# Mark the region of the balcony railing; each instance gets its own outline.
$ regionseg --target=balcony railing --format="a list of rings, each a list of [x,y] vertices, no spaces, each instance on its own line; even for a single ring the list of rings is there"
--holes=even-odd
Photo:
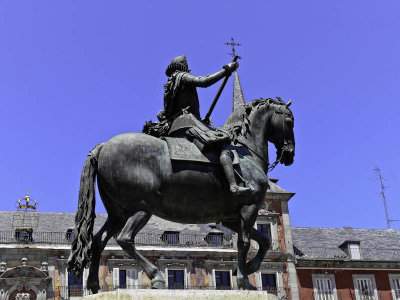
[[[357,294],[357,296],[355,290],[351,290],[349,291],[343,292],[339,292],[335,293],[336,297],[335,297],[333,292],[329,293],[330,292],[320,293],[313,293],[313,299],[316,300],[336,300],[334,299],[343,300],[349,299],[370,300],[396,300],[400,298],[393,298],[393,296],[390,290],[386,291],[378,291],[377,293],[377,297],[376,297],[374,292],[371,294],[366,293],[364,294]]]
[[[312,247],[308,248],[304,247],[298,249],[297,253],[296,253],[298,257],[306,259],[308,258],[313,259],[324,259],[347,260],[374,260],[393,261],[400,260],[400,249],[398,248],[391,249],[385,248],[386,249],[378,248],[366,248],[362,247],[360,250],[360,259],[353,259],[347,254],[339,248]]]
[[[165,238],[165,234],[139,233],[135,238],[135,244],[138,246],[157,246],[180,247],[204,247],[233,248],[233,240],[224,238],[218,239],[214,237],[210,238],[207,234],[179,234],[179,239],[171,239]],[[36,244],[49,245],[53,244],[60,245],[70,245],[73,240],[73,234],[68,232],[34,232],[27,234],[23,234],[10,231],[0,231],[0,244]],[[113,237],[108,243],[108,245],[118,245]]]
[[[55,291],[55,296],[58,297],[58,295],[62,299],[68,299],[76,297],[83,297],[92,293],[87,289],[82,287],[83,286],[78,287],[58,286]],[[290,289],[286,288],[275,288],[270,290],[265,288],[257,288],[258,291],[266,291],[270,295],[268,299],[274,299],[274,295],[277,299],[289,299]],[[233,288],[229,286],[220,287],[212,286],[193,286],[191,287],[181,287],[178,289],[193,290],[238,290],[237,286]],[[133,286],[119,286],[101,287],[101,291],[113,291],[119,289],[125,289],[129,290],[140,289],[151,289],[151,285],[135,285]]]

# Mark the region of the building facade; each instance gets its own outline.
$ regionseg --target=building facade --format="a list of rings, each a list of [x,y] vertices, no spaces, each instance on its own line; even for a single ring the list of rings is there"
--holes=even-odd
[[[73,275],[67,271],[67,261],[70,251],[70,245],[73,239],[74,213],[62,213],[38,212],[32,209],[23,209],[15,212],[5,211],[0,212],[0,299],[77,299],[89,293],[86,287],[87,269],[76,283]],[[135,238],[137,249],[163,272],[168,288],[173,289],[237,289],[236,280],[237,256],[236,235],[219,224],[182,224],[170,222],[154,216]],[[250,276],[250,282],[259,289],[268,291],[271,298],[282,299],[291,299],[297,282],[290,229],[290,222],[287,202],[294,195],[282,189],[271,181],[271,189],[267,197],[264,209],[260,210],[255,227],[271,239],[271,246],[258,272]],[[131,258],[111,239],[102,254],[99,272],[100,285],[103,292],[122,288],[133,289],[144,288],[151,288],[151,282],[145,273],[135,260]],[[95,233],[106,220],[106,214],[96,214]],[[249,254],[249,259],[255,256],[259,246],[252,242]]]
[[[400,232],[396,230],[386,230],[354,229],[350,227],[342,228],[292,228],[300,299],[349,300],[353,299],[360,300],[385,300],[400,299]]]

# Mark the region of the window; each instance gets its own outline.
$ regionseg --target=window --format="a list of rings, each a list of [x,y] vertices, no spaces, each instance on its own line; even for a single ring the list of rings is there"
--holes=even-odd
[[[182,270],[168,270],[168,289],[183,289],[184,287],[184,271]]]
[[[276,275],[274,274],[261,274],[261,276],[262,290],[266,290],[269,293],[277,295],[277,284]]]
[[[353,277],[353,281],[355,289],[356,295],[356,299],[359,300],[377,300],[377,294],[376,285],[374,277],[374,275],[364,274],[360,275],[358,274],[354,274]]]
[[[68,229],[65,236],[68,241],[72,243],[75,237],[73,230],[74,229]]]
[[[349,250],[350,258],[355,260],[356,259],[361,259],[360,246],[360,244],[356,243],[349,243],[348,246]]]
[[[17,242],[28,243],[33,242],[32,234],[33,230],[31,229],[16,229],[15,233],[15,237],[17,241]]]
[[[223,233],[209,233],[206,237],[205,239],[207,243],[213,245],[217,246],[221,246],[223,241]]]
[[[392,294],[392,298],[395,300],[396,300],[400,299],[400,274],[389,274],[389,277]]]
[[[215,277],[216,289],[219,290],[226,290],[231,288],[230,276],[230,272],[228,271],[215,271]]]
[[[277,232],[277,224],[275,220],[257,220],[257,222],[255,228],[259,231],[269,240],[270,244],[270,250],[271,250],[275,251],[279,249],[279,246]],[[253,241],[252,240],[252,245],[254,249],[258,249],[259,248],[257,242]]]
[[[121,270],[120,268],[119,273],[119,288],[124,289],[128,286],[126,286],[127,281],[126,278],[127,280],[127,275],[126,270]]]
[[[162,235],[161,237],[162,241],[168,244],[179,244],[179,232],[171,231],[165,231]]]
[[[75,279],[75,272],[68,272],[68,298],[71,297],[83,297],[83,280],[82,276],[76,280]]]
[[[271,241],[271,228],[270,224],[257,224],[257,227],[258,231],[259,231],[266,237]]]
[[[113,268],[112,279],[113,290],[114,289],[133,289],[137,288],[141,284],[139,283],[138,268],[128,269]]]
[[[335,300],[337,299],[337,295],[334,274],[313,274],[312,276],[313,280],[314,292],[314,299],[317,300]]]

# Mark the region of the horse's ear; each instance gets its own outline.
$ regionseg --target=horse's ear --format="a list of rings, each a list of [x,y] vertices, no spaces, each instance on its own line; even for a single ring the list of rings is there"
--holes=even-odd
[[[288,103],[285,105],[287,109],[288,107],[289,109],[290,104],[291,106],[292,100],[290,99]]]

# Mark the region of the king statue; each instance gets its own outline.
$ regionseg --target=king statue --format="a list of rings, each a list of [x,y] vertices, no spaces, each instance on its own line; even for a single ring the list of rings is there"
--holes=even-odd
[[[291,101],[284,103],[281,99],[261,98],[237,106],[222,127],[215,128],[209,121],[209,117],[230,75],[239,67],[233,50],[233,61],[214,74],[202,77],[191,75],[185,55],[176,57],[166,69],[168,80],[164,87],[164,109],[158,115],[159,122],[146,121],[142,133],[131,132],[118,135],[97,145],[89,153],[82,168],[78,208],[75,219],[74,238],[68,263],[68,270],[75,273],[75,277],[81,277],[86,267],[90,269],[85,286],[93,293],[100,291],[99,272],[101,254],[110,239],[114,237],[119,246],[139,264],[150,280],[153,288],[165,288],[166,282],[162,272],[136,249],[135,238],[153,215],[174,222],[196,224],[219,223],[237,234],[237,273],[236,280],[238,288],[252,290],[257,289],[250,283],[249,275],[258,271],[271,244],[271,239],[254,227],[259,210],[266,205],[265,197],[269,187],[267,172],[280,163],[288,166],[293,163],[295,154],[294,117],[290,109]],[[222,84],[205,118],[201,119],[196,87],[209,87],[224,78]],[[97,234],[93,235],[95,212],[96,179],[100,196],[109,216]],[[272,143],[277,151],[277,160],[269,167],[268,142]],[[251,239],[258,244],[257,254],[247,261]]]
[[[198,94],[196,88],[199,87],[209,87],[223,78],[229,77],[233,71],[237,69],[239,65],[236,61],[224,66],[223,69],[213,74],[205,76],[195,76],[191,74],[187,61],[186,56],[182,55],[173,59],[165,72],[168,77],[168,81],[164,86],[164,109],[158,113],[158,118],[161,123],[151,123],[159,128],[163,126],[161,130],[155,130],[148,121],[144,128],[144,132],[159,137],[167,136],[172,137],[180,137],[185,138],[194,143],[202,152],[211,151],[216,151],[220,153],[219,160],[229,185],[232,195],[245,195],[253,190],[249,187],[245,187],[239,186],[236,182],[233,166],[233,153],[228,149],[231,142],[231,136],[225,129],[212,127],[207,120],[202,120],[200,115]]]

